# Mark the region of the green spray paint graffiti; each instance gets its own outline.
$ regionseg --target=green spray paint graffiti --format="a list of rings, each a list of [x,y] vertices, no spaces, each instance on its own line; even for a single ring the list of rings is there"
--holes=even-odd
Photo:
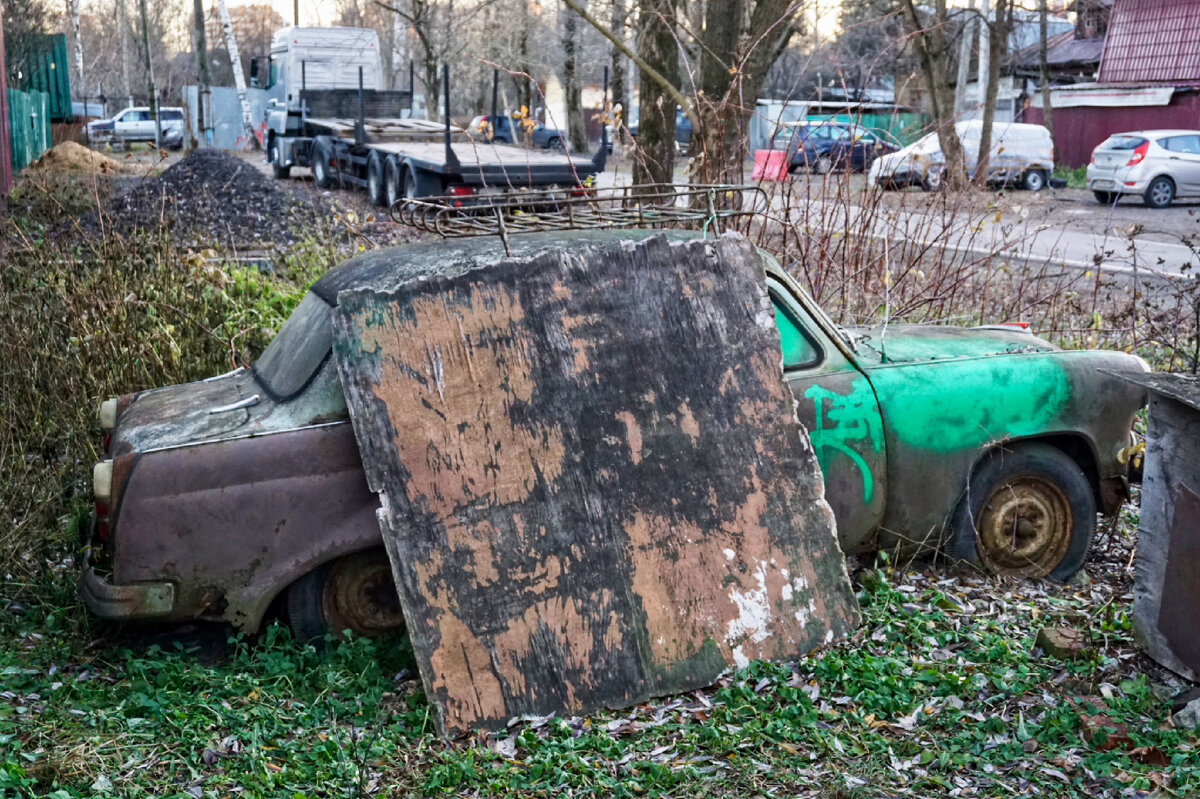
[[[871,503],[874,493],[875,479],[865,459],[850,445],[864,440],[878,453],[883,445],[882,422],[871,386],[866,379],[857,379],[852,385],[850,394],[843,396],[813,384],[805,393],[805,397],[813,400],[815,408],[815,422],[810,437],[823,473],[827,468],[828,450],[842,453],[856,465],[862,476],[865,503]]]

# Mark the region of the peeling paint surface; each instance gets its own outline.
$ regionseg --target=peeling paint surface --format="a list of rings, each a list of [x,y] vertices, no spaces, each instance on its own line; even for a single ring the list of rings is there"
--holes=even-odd
[[[645,241],[573,248],[446,277],[433,277],[385,290],[339,294],[334,350],[371,489],[382,495],[380,522],[425,685],[443,734],[498,727],[519,714],[581,713],[711,684],[724,669],[758,659],[791,658],[845,634],[858,618],[813,449],[795,419],[793,399],[781,375],[778,335],[760,313],[767,300],[760,257],[739,237],[675,244],[656,236]]]

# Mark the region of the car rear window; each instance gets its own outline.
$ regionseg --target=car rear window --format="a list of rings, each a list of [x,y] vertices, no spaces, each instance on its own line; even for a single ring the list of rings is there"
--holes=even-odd
[[[1100,149],[1124,151],[1125,150],[1133,150],[1148,142],[1145,138],[1133,136],[1112,136],[1101,145]]]
[[[332,309],[325,301],[310,291],[297,307],[283,327],[253,366],[253,373],[268,394],[277,401],[286,401],[299,394],[313,378],[331,351],[332,339]]]

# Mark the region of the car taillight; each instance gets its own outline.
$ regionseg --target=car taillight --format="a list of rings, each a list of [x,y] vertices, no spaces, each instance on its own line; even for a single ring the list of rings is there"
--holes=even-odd
[[[1148,153],[1149,142],[1147,141],[1135,149],[1126,165],[1127,166],[1133,166],[1142,162]]]
[[[1096,162],[1096,157],[1095,152],[1094,150],[1090,158],[1089,163],[1090,165],[1094,165]]]
[[[466,197],[473,196],[475,192],[474,189],[468,186],[459,184],[448,187],[448,195],[454,197]],[[459,208],[463,207],[463,202],[455,200],[450,204],[454,207]]]
[[[113,460],[105,460],[95,464],[93,471],[93,494],[98,536],[103,540],[107,540],[110,534],[109,523],[109,514],[111,505],[113,478]]]

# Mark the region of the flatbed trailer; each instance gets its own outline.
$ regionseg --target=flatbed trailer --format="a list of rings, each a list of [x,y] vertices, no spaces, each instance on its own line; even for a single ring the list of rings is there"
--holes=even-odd
[[[578,190],[604,169],[608,152],[605,141],[591,158],[472,139],[445,119],[444,124],[402,116],[405,104],[411,109],[412,92],[364,90],[360,71],[359,89],[301,90],[294,108],[278,102],[268,109],[267,159],[277,178],[287,178],[293,166],[310,167],[317,186],[323,189],[353,186],[366,189],[373,204],[388,207],[402,199],[442,196],[462,197],[465,204],[474,196],[562,187],[565,191]],[[443,86],[449,108],[449,68],[443,71]]]

